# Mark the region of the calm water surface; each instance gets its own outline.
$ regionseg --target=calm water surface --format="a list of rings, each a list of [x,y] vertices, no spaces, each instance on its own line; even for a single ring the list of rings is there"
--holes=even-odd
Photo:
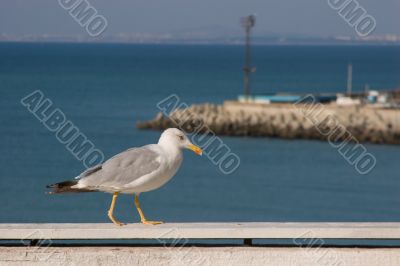
[[[242,48],[234,46],[181,46],[85,44],[2,44],[0,49],[0,222],[109,222],[106,214],[111,197],[103,193],[88,193],[50,196],[44,193],[45,185],[73,177],[85,169],[83,165],[72,156],[41,123],[20,104],[20,98],[37,89],[42,90],[95,144],[108,157],[130,147],[156,142],[160,132],[136,130],[135,121],[152,118],[157,112],[156,103],[171,93],[176,93],[188,104],[206,102],[220,103],[225,99],[235,98],[242,91]],[[241,158],[241,165],[234,174],[224,175],[205,157],[200,157],[186,151],[183,166],[174,179],[161,189],[142,195],[142,205],[148,218],[174,222],[225,221],[400,221],[400,146],[366,145],[367,149],[377,157],[377,166],[369,175],[361,176],[326,142],[302,140],[283,140],[267,138],[235,138],[223,137],[223,141]],[[255,63],[258,69],[253,82],[254,92],[330,92],[344,90],[346,82],[346,64],[351,61],[354,67],[354,89],[361,90],[366,82],[373,88],[389,88],[400,87],[400,47],[285,47],[256,47],[254,51]],[[132,196],[120,196],[115,213],[122,221],[138,221]]]

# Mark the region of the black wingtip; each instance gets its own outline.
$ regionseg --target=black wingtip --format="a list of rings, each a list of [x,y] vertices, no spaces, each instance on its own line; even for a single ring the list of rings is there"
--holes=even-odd
[[[88,192],[92,192],[97,190],[86,189],[84,188],[74,188],[72,187],[78,183],[78,181],[74,180],[69,180],[62,182],[48,185],[45,187],[52,190],[48,192],[45,193],[48,194],[52,194],[69,193]]]

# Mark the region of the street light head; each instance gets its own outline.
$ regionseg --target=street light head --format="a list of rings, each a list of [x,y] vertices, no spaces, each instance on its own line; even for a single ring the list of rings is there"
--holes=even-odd
[[[249,15],[249,16],[241,18],[241,23],[243,27],[250,28],[255,26],[255,22],[256,18],[255,15]]]

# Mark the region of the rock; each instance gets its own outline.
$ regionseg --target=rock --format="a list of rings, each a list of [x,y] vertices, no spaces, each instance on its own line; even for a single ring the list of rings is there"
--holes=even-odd
[[[137,123],[137,128],[144,129],[162,130],[171,127],[179,127],[189,133],[199,132],[204,133],[210,130],[217,135],[236,136],[271,137],[277,137],[291,139],[297,138],[326,140],[331,138],[341,142],[350,136],[360,142],[371,142],[381,144],[400,144],[400,125],[395,121],[400,121],[400,111],[394,110],[375,109],[366,107],[348,108],[329,106],[324,106],[322,112],[317,117],[310,117],[311,112],[295,110],[293,105],[282,106],[278,105],[262,105],[252,108],[237,102],[229,102],[222,105],[209,104],[193,105],[185,109],[174,110],[168,117],[159,112],[154,119]],[[329,116],[331,120],[324,121]],[[312,121],[317,120],[316,126]],[[325,132],[330,134],[321,134]]]

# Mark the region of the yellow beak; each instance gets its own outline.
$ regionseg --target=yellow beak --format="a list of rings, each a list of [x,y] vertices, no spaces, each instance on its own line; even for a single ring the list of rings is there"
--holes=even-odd
[[[197,146],[193,145],[194,144],[190,144],[186,146],[188,147],[187,148],[191,150],[197,154],[198,155],[202,155],[202,149]]]

